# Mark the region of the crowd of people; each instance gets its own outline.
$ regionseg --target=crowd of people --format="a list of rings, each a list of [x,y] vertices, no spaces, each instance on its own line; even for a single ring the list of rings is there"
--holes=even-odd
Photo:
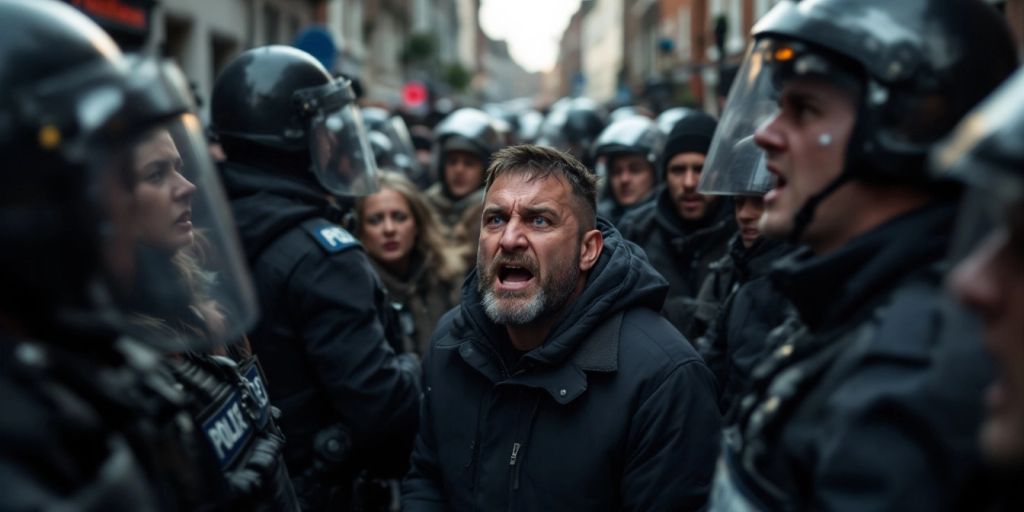
[[[529,510],[1020,510],[1024,502],[1024,230],[1024,77],[1005,18],[977,0],[782,0],[760,21],[719,119],[696,108],[674,107],[656,116],[642,107],[607,109],[586,97],[560,100],[544,112],[460,107],[432,126],[361,102],[348,82],[299,49],[275,45],[244,50],[218,73],[204,129],[185,79],[174,65],[146,55],[125,55],[95,23],[65,4],[48,0],[0,0],[0,141],[6,157],[0,201],[0,398],[0,510]]]

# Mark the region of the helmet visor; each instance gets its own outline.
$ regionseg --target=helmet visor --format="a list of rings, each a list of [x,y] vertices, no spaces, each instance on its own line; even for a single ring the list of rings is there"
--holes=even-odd
[[[772,43],[766,39],[756,43],[748,53],[738,73],[727,100],[726,108],[719,123],[707,157],[698,190],[701,194],[734,195],[762,195],[770,189],[773,181],[764,166],[763,151],[753,143],[753,136],[758,127],[775,115],[778,110],[776,101],[777,89],[769,65],[774,56]]]
[[[223,191],[215,173],[199,120],[190,112],[166,120],[142,132],[114,158],[117,178],[108,195],[107,269],[114,281],[117,298],[127,319],[127,331],[140,339],[170,351],[203,350],[240,339],[256,318],[257,307],[248,273]]]
[[[347,103],[333,110],[318,112],[312,120],[310,141],[314,172],[322,186],[333,194],[341,196],[365,196],[378,191],[377,169],[372,149],[369,143],[359,110],[351,103]]]
[[[765,155],[762,149],[755,144],[752,135],[738,141],[731,151],[719,157],[719,163],[714,167],[706,166],[702,173],[698,188],[699,193],[707,195],[728,195],[761,196],[765,194],[772,188],[774,181],[765,164]]]
[[[792,80],[807,79],[825,82],[848,92],[854,97],[859,97],[862,80],[850,67],[832,55],[828,55],[800,42],[767,37],[760,39],[752,46],[739,70],[727,100],[726,107],[709,150],[699,191],[705,194],[734,195],[762,195],[770,189],[774,181],[764,166],[763,152],[755,145],[753,137],[758,128],[771,119],[779,112],[778,99],[784,84]]]

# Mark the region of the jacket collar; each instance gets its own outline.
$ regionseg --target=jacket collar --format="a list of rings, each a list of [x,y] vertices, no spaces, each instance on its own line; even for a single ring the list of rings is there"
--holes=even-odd
[[[955,221],[956,205],[950,202],[938,202],[902,215],[854,239],[834,253],[823,255],[815,255],[805,247],[779,260],[770,275],[777,289],[789,299],[799,312],[802,321],[813,330],[819,330],[849,322],[869,304],[887,295],[891,290],[912,278],[931,271],[930,266],[941,261],[948,246],[950,232]]]
[[[619,335],[623,315],[621,311],[599,325],[562,364],[555,366],[540,365],[528,359],[529,353],[525,355],[522,369],[509,377],[503,377],[500,358],[488,341],[473,337],[459,339],[449,334],[440,339],[435,346],[439,350],[456,350],[465,362],[497,385],[518,385],[546,390],[556,402],[562,405],[569,404],[587,390],[587,372],[614,373],[618,368]]]

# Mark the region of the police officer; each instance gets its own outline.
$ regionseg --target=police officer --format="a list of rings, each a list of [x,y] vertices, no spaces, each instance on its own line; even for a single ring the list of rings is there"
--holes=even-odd
[[[230,485],[220,474],[212,450],[186,408],[188,399],[165,372],[163,351],[178,351],[194,338],[163,337],[138,327],[145,319],[138,312],[168,312],[182,305],[175,276],[139,246],[139,222],[154,210],[137,195],[173,172],[185,172],[203,188],[191,191],[192,211],[158,219],[160,239],[189,240],[195,223],[218,249],[217,284],[206,288],[207,297],[231,312],[240,326],[254,313],[244,270],[231,237],[222,199],[195,114],[190,109],[187,86],[177,69],[150,59],[123,57],[113,41],[92,22],[68,6],[51,1],[3,0],[0,6],[0,142],[5,159],[0,194],[0,344],[0,402],[5,412],[0,423],[0,490],[4,510],[207,510],[229,508],[235,503]],[[149,161],[145,175],[136,174],[135,157],[154,132],[165,142],[176,139],[175,157]]]
[[[666,139],[651,119],[638,115],[624,118],[610,124],[601,133],[595,142],[592,150],[594,157],[596,174],[603,185],[598,204],[598,214],[615,224],[628,212],[655,200],[660,180],[656,168]]]
[[[753,136],[742,140],[730,151],[722,153],[715,166],[702,173],[698,190],[701,194],[732,197],[738,231],[729,242],[726,255],[710,265],[708,274],[697,296],[693,318],[683,331],[696,345],[703,358],[715,374],[719,385],[719,404],[721,412],[726,413],[748,385],[750,370],[761,359],[768,333],[786,318],[786,299],[776,290],[768,276],[775,262],[794,248],[784,240],[772,239],[762,236],[759,223],[764,211],[764,194],[773,187],[774,179],[765,166],[763,151],[754,144]]]
[[[484,172],[488,165],[492,154],[502,147],[500,135],[492,117],[479,109],[463,108],[451,113],[436,126],[434,132],[434,171],[439,180],[426,190],[427,198],[438,212],[449,239],[454,239],[455,228],[461,221],[467,209],[480,203],[483,197]]]
[[[996,378],[983,397],[986,411],[979,439],[988,470],[977,475],[975,487],[962,498],[962,510],[1019,510],[1024,508],[1024,490],[1020,485],[1024,470],[1024,338],[1020,334],[1024,329],[1024,151],[1019,142],[1024,135],[1024,71],[1019,71],[980,107],[965,119],[947,142],[932,155],[939,176],[961,179],[970,189],[961,209],[952,255],[962,258],[950,276],[951,290],[958,299],[980,315],[985,327],[981,342],[993,357],[997,366]]]
[[[712,494],[713,510],[833,510],[940,510],[949,506],[975,458],[976,398],[988,373],[976,345],[949,364],[934,357],[976,334],[967,319],[948,302],[941,290],[944,257],[955,216],[957,187],[931,180],[925,164],[926,153],[972,107],[1011,72],[1016,63],[1011,36],[1000,15],[982,2],[933,0],[823,0],[812,2],[784,0],[759,21],[753,30],[755,41],[730,96],[715,148],[731,148],[754,132],[756,143],[765,150],[766,166],[774,178],[760,226],[767,236],[794,238],[808,246],[777,265],[772,281],[793,306],[794,313],[769,335],[769,355],[753,369],[752,385],[742,399],[732,428],[728,428]],[[709,166],[714,166],[719,153],[712,150]]]
[[[397,325],[388,319],[385,294],[358,241],[342,227],[352,196],[373,192],[376,187],[376,167],[348,82],[335,80],[312,56],[288,46],[268,46],[245,51],[225,67],[215,83],[211,106],[212,125],[223,144],[228,160],[221,168],[264,315],[251,333],[252,347],[265,365],[271,401],[282,410],[280,425],[287,438],[286,460],[304,509],[343,509],[353,506],[353,483],[365,469],[371,476],[366,480],[399,475],[404,472],[417,422],[419,390],[417,381],[418,363],[409,356],[397,356],[389,343],[399,343]]]

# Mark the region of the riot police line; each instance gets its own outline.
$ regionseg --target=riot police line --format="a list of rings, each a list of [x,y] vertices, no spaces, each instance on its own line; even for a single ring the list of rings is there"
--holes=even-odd
[[[679,109],[656,121],[628,112],[611,124],[595,104],[578,98],[555,106],[531,134],[480,109],[458,109],[433,132],[433,161],[423,166],[406,125],[382,110],[359,109],[351,85],[300,50],[276,45],[244,51],[225,67],[212,90],[210,129],[226,158],[215,167],[187,82],[174,65],[143,55],[125,56],[102,30],[78,12],[54,1],[0,0],[0,140],[5,150],[1,215],[0,392],[9,415],[0,422],[0,510],[370,510],[531,509],[568,503],[560,494],[604,496],[597,509],[678,509],[671,491],[654,497],[632,481],[622,489],[554,487],[543,479],[575,443],[549,440],[592,434],[594,451],[608,449],[608,467],[573,468],[572,483],[637,469],[647,483],[686,471],[687,506],[720,510],[861,509],[1016,509],[1023,501],[1013,479],[1024,473],[1018,341],[1006,312],[1020,277],[1020,156],[1013,142],[1021,121],[1016,55],[1005,22],[981,2],[783,0],[752,28],[754,39],[721,120]],[[442,238],[468,263],[468,284],[487,276],[483,240],[516,217],[497,215],[489,169],[514,155],[500,148],[531,137],[566,153],[528,155],[583,173],[601,187],[597,227],[617,256],[648,253],[631,270],[645,275],[641,309],[652,309],[689,336],[685,367],[720,387],[679,389],[680,399],[709,415],[675,430],[705,439],[708,424],[724,424],[718,461],[703,468],[643,467],[644,443],[573,416],[591,394],[616,389],[617,360],[600,351],[626,342],[600,328],[584,333],[614,344],[573,347],[556,360],[514,345],[502,322],[457,301],[486,291],[447,283],[441,307],[392,301],[395,265],[363,238],[362,199],[378,191],[378,165],[398,171],[422,189],[422,199],[404,199],[406,218],[421,200]],[[455,374],[478,416],[420,419],[425,394],[449,392]],[[516,417],[514,444],[461,443],[463,421],[485,422]],[[550,431],[536,415],[557,402],[581,432]],[[497,275],[539,279],[550,260],[531,255]],[[744,203],[761,205],[756,229],[742,220]],[[563,386],[566,360],[579,376],[571,397]],[[503,238],[499,252],[543,239],[541,227],[518,245]],[[981,317],[972,316],[942,288],[951,275],[954,293]],[[987,412],[978,405],[995,375],[997,389]],[[435,362],[423,376],[419,356],[430,353]],[[980,340],[999,358],[993,372]],[[431,337],[421,332],[433,322],[443,327]],[[538,454],[531,444],[557,448]]]

